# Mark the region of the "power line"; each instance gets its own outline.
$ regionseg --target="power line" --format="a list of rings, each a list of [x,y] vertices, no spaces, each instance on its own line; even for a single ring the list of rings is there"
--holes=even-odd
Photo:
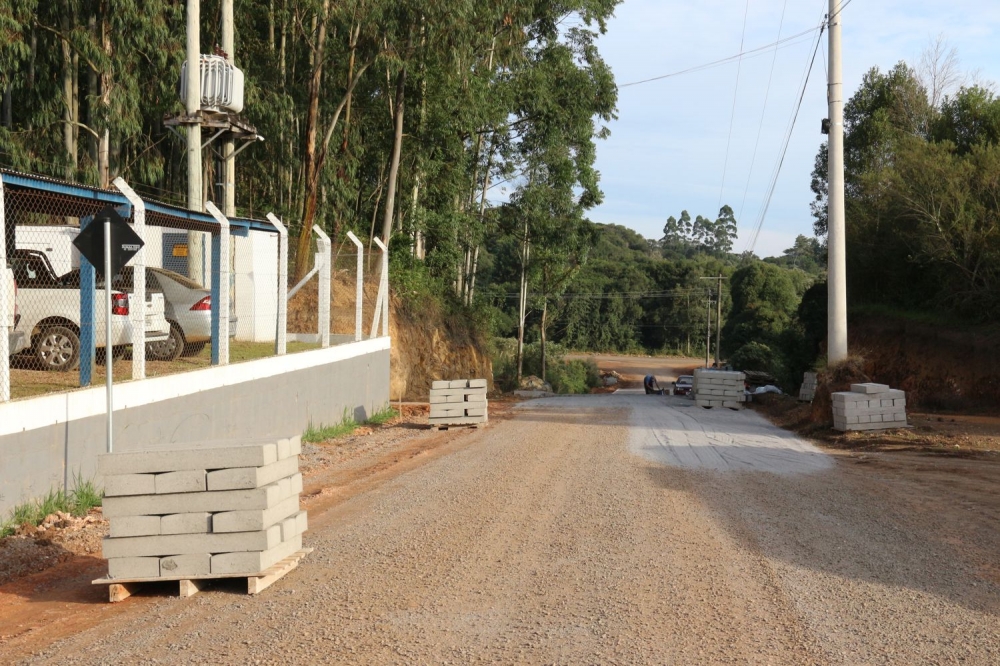
[[[822,24],[775,42],[771,43],[732,55],[718,60],[662,75],[619,85],[619,89],[657,81],[703,70],[729,63],[740,58],[749,57],[754,54],[761,55],[769,49],[787,45],[791,42],[822,29],[826,24]]]
[[[724,196],[724,191],[726,175],[728,166],[728,160],[731,144],[732,133],[735,119],[735,114],[738,97],[739,85],[741,75],[742,63],[742,55],[738,60],[738,66],[732,107],[731,112],[731,117],[724,162],[722,181],[720,188],[719,202],[716,208],[721,210],[722,201]],[[749,0],[746,0],[744,17],[741,37],[740,52],[742,53],[744,47],[747,21],[749,6]]]
[[[763,126],[771,87],[776,60],[777,52],[777,48],[773,53],[772,61],[759,125],[752,156],[751,163],[740,209],[737,219],[742,219],[742,214],[746,204],[746,200],[751,182]],[[784,20],[787,7],[787,0],[784,0],[777,37],[780,40]]]
[[[754,229],[749,239],[745,254],[752,253],[757,241],[769,208],[787,152],[790,142],[807,90],[810,77],[821,42],[826,23],[824,23],[818,35],[812,56],[805,73],[804,81],[798,102],[787,131],[780,156],[773,173],[765,200]]]

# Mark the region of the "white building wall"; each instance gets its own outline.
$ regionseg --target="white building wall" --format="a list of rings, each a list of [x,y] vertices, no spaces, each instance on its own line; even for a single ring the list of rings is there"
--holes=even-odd
[[[242,341],[270,342],[275,340],[277,311],[277,274],[278,234],[251,231],[247,237],[236,237],[234,268],[237,326],[235,339]]]

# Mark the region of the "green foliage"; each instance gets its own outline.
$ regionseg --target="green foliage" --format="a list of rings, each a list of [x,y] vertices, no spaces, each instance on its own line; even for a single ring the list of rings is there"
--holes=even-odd
[[[303,441],[309,443],[320,443],[346,436],[352,434],[357,428],[359,424],[346,407],[341,420],[338,424],[327,426],[321,425],[315,426],[310,422],[306,430],[301,437]]]
[[[552,363],[548,372],[548,378],[555,392],[562,394],[582,394],[589,393],[590,389],[601,385],[599,371],[593,360],[574,359],[557,363]]]
[[[17,505],[12,509],[8,519],[0,523],[0,538],[9,536],[20,526],[25,524],[37,526],[49,515],[58,512],[68,513],[78,517],[87,515],[91,509],[101,506],[104,493],[96,487],[93,481],[84,479],[78,473],[74,478],[74,489],[68,493],[61,489],[52,489],[43,497]]]
[[[852,307],[871,305],[908,310],[933,310],[971,321],[989,321],[1000,315],[1000,143],[1000,100],[987,87],[963,87],[935,107],[913,71],[902,63],[884,74],[874,67],[845,106],[845,193],[848,290]],[[826,234],[826,145],[820,147],[813,176],[817,234]]]
[[[773,347],[788,326],[799,302],[794,285],[786,270],[761,261],[751,261],[733,274],[730,283],[732,302],[730,315],[722,329],[722,346],[725,353],[729,355],[752,341]]]
[[[764,343],[753,341],[745,344],[728,357],[727,361],[730,365],[743,371],[755,371],[767,373],[779,380],[786,376],[786,365],[782,354]]]
[[[395,409],[388,405],[373,414],[365,421],[365,425],[380,426],[399,416],[399,412]]]
[[[737,237],[737,223],[734,213],[730,206],[726,205],[720,209],[718,217],[714,221],[699,215],[693,222],[687,210],[682,211],[680,218],[669,217],[664,228],[664,237],[660,243],[665,257],[669,258],[690,257],[699,253],[706,253],[718,256],[725,256],[732,251],[734,241]]]

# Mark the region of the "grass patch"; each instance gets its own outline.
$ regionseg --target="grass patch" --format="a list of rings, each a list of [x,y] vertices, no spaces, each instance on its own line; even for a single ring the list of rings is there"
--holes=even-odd
[[[52,489],[43,497],[17,505],[12,510],[9,518],[0,525],[0,538],[8,536],[25,523],[37,526],[49,515],[59,511],[80,517],[87,515],[92,508],[101,506],[103,494],[90,480],[84,480],[77,475],[74,479],[74,489],[68,493],[61,489]]]
[[[392,419],[398,416],[399,412],[395,409],[387,405],[387,406],[375,413],[365,421],[365,425],[370,425],[379,426],[383,425]]]
[[[348,415],[345,409],[345,416],[339,424],[327,426],[315,426],[310,423],[307,429],[302,436],[302,440],[309,443],[318,443],[346,436],[352,434],[359,425],[353,416]]]
[[[315,426],[311,423],[302,436],[302,441],[310,443],[319,443],[351,435],[361,425],[381,426],[398,415],[398,411],[388,405],[376,412],[362,423],[358,423],[350,412],[345,408],[341,422],[337,424],[328,426]]]

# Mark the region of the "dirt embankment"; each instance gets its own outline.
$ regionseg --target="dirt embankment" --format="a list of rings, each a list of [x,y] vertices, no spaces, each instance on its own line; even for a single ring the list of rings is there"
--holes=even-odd
[[[493,371],[487,342],[479,336],[471,322],[449,315],[434,303],[407,304],[394,295],[390,297],[391,374],[390,395],[392,400],[426,401],[432,381],[442,379],[486,378],[492,391]],[[331,333],[336,334],[353,334],[355,329],[355,285],[353,271],[335,270],[332,277]],[[314,278],[288,304],[288,331],[315,332],[317,328],[317,282]],[[366,335],[370,331],[378,287],[377,280],[367,280],[364,291],[363,330]]]
[[[989,413],[1000,411],[1000,329],[995,327],[976,329],[959,329],[889,317],[853,317],[849,329],[851,353],[864,358],[862,370],[871,380],[907,391],[908,407],[926,410]]]

